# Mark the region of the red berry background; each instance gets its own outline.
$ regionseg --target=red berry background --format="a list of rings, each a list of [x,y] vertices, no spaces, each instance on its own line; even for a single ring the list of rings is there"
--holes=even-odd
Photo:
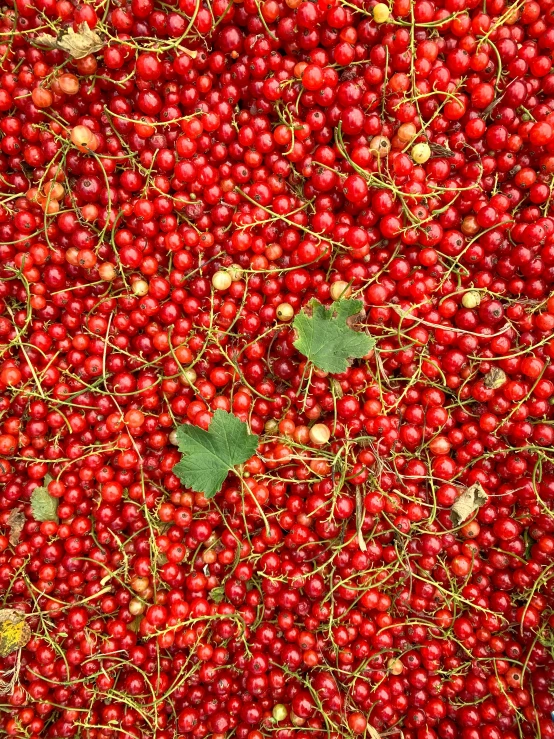
[[[0,734],[23,739],[545,739],[554,739],[554,0],[320,0],[7,0],[0,13]],[[231,469],[214,497],[186,486],[180,471],[179,429],[208,432],[215,412],[234,415],[258,441],[256,453]],[[301,329],[323,310],[333,328],[343,307],[354,306],[337,343],[371,340],[371,350],[347,353],[344,372],[327,372],[302,345]],[[319,331],[323,352],[337,348]]]

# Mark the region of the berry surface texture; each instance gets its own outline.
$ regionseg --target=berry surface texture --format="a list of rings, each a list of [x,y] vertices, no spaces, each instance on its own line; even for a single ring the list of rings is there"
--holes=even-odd
[[[0,0],[0,739],[554,739],[554,0]]]

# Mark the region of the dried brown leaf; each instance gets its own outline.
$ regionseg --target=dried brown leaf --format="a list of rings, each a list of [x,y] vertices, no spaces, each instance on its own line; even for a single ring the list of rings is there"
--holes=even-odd
[[[503,386],[507,379],[505,372],[501,368],[493,367],[484,377],[483,382],[486,387],[492,389],[498,389]]]
[[[0,678],[0,694],[1,696],[11,694],[9,693],[13,692],[14,684],[11,682],[13,681],[7,682]]]
[[[33,42],[40,46],[45,47],[49,49],[54,49],[58,48],[57,37],[42,33],[34,37]]]
[[[31,638],[31,630],[25,619],[25,614],[20,611],[13,609],[0,609],[0,657],[5,657],[20,648],[24,647]]]
[[[98,51],[104,47],[105,43],[101,36],[94,30],[89,27],[88,23],[84,22],[79,25],[77,33],[70,27],[66,31],[61,33],[56,37],[46,34],[40,34],[36,36],[34,40],[37,45],[44,46],[51,49],[59,49],[65,51],[72,59],[80,59],[85,57]]]
[[[367,315],[365,310],[362,306],[362,309],[356,314],[347,318],[346,323],[350,328],[353,328],[364,321]]]
[[[192,50],[185,47],[179,46],[179,50],[188,55],[190,58],[194,59],[197,57],[198,53],[196,50]]]
[[[466,489],[458,499],[454,503],[451,509],[450,516],[452,521],[455,526],[459,526],[488,501],[488,496],[480,484],[476,484]]]
[[[364,512],[362,490],[359,486],[356,486],[356,523],[358,546],[362,552],[367,552],[367,546],[363,534],[362,527],[364,516]]]
[[[80,24],[78,32],[74,32],[72,28],[68,28],[68,33],[58,40],[58,44],[60,48],[66,51],[75,59],[80,59],[96,52],[103,48],[104,42],[101,37],[85,23]]]
[[[11,694],[16,686],[19,678],[21,666],[21,653],[17,652],[15,660],[15,664],[11,668],[0,674],[0,696]]]
[[[26,521],[24,513],[19,510],[15,509],[10,512],[7,523],[10,528],[9,542],[12,546],[16,546],[19,542],[20,536]]]
[[[450,158],[455,156],[455,152],[444,146],[431,142],[429,145],[431,149],[433,155],[437,156],[442,157]]]

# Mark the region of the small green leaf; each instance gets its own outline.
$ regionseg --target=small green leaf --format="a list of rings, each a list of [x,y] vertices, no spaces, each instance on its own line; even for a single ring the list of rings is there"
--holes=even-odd
[[[375,339],[348,326],[348,319],[360,313],[364,304],[359,300],[346,299],[334,302],[329,308],[314,300],[310,302],[311,315],[304,310],[295,316],[293,325],[298,334],[298,339],[293,343],[298,351],[303,354],[319,369],[332,374],[342,373],[348,368],[351,359],[364,357],[375,345]]]
[[[225,590],[223,586],[219,586],[210,590],[209,596],[214,602],[219,604],[224,600]]]
[[[31,503],[32,513],[35,520],[40,522],[49,521],[58,521],[57,512],[58,500],[49,494],[47,487],[38,487],[33,490],[31,497]]]
[[[234,470],[235,466],[246,462],[256,451],[260,437],[249,433],[247,425],[231,413],[219,409],[215,412],[208,431],[191,425],[182,425],[177,430],[177,445],[183,456],[182,460],[172,469],[186,486],[197,492],[203,492],[207,498],[213,497],[220,489],[229,472]]]

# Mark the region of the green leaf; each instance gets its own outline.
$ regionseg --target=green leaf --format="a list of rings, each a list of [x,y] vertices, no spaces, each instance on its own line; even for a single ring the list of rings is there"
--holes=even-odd
[[[214,588],[209,592],[209,596],[214,602],[219,604],[224,600],[225,590],[224,586],[219,586]]]
[[[244,463],[256,452],[259,440],[258,436],[249,434],[247,425],[231,413],[219,409],[215,412],[208,431],[191,425],[182,425],[177,430],[177,446],[184,456],[180,462],[172,469],[186,486],[197,492],[203,492],[207,498],[213,497],[220,489],[229,472],[237,465]]]
[[[33,490],[31,497],[31,503],[32,513],[35,520],[40,522],[49,521],[58,521],[57,512],[58,500],[49,494],[46,486],[42,487],[38,487]]]
[[[342,373],[348,368],[351,359],[364,357],[375,345],[375,339],[348,326],[348,319],[360,313],[364,304],[359,300],[345,299],[334,302],[329,308],[314,300],[310,301],[311,315],[304,310],[295,316],[293,325],[298,334],[298,339],[293,343],[297,350],[303,354],[319,369],[332,374]]]

